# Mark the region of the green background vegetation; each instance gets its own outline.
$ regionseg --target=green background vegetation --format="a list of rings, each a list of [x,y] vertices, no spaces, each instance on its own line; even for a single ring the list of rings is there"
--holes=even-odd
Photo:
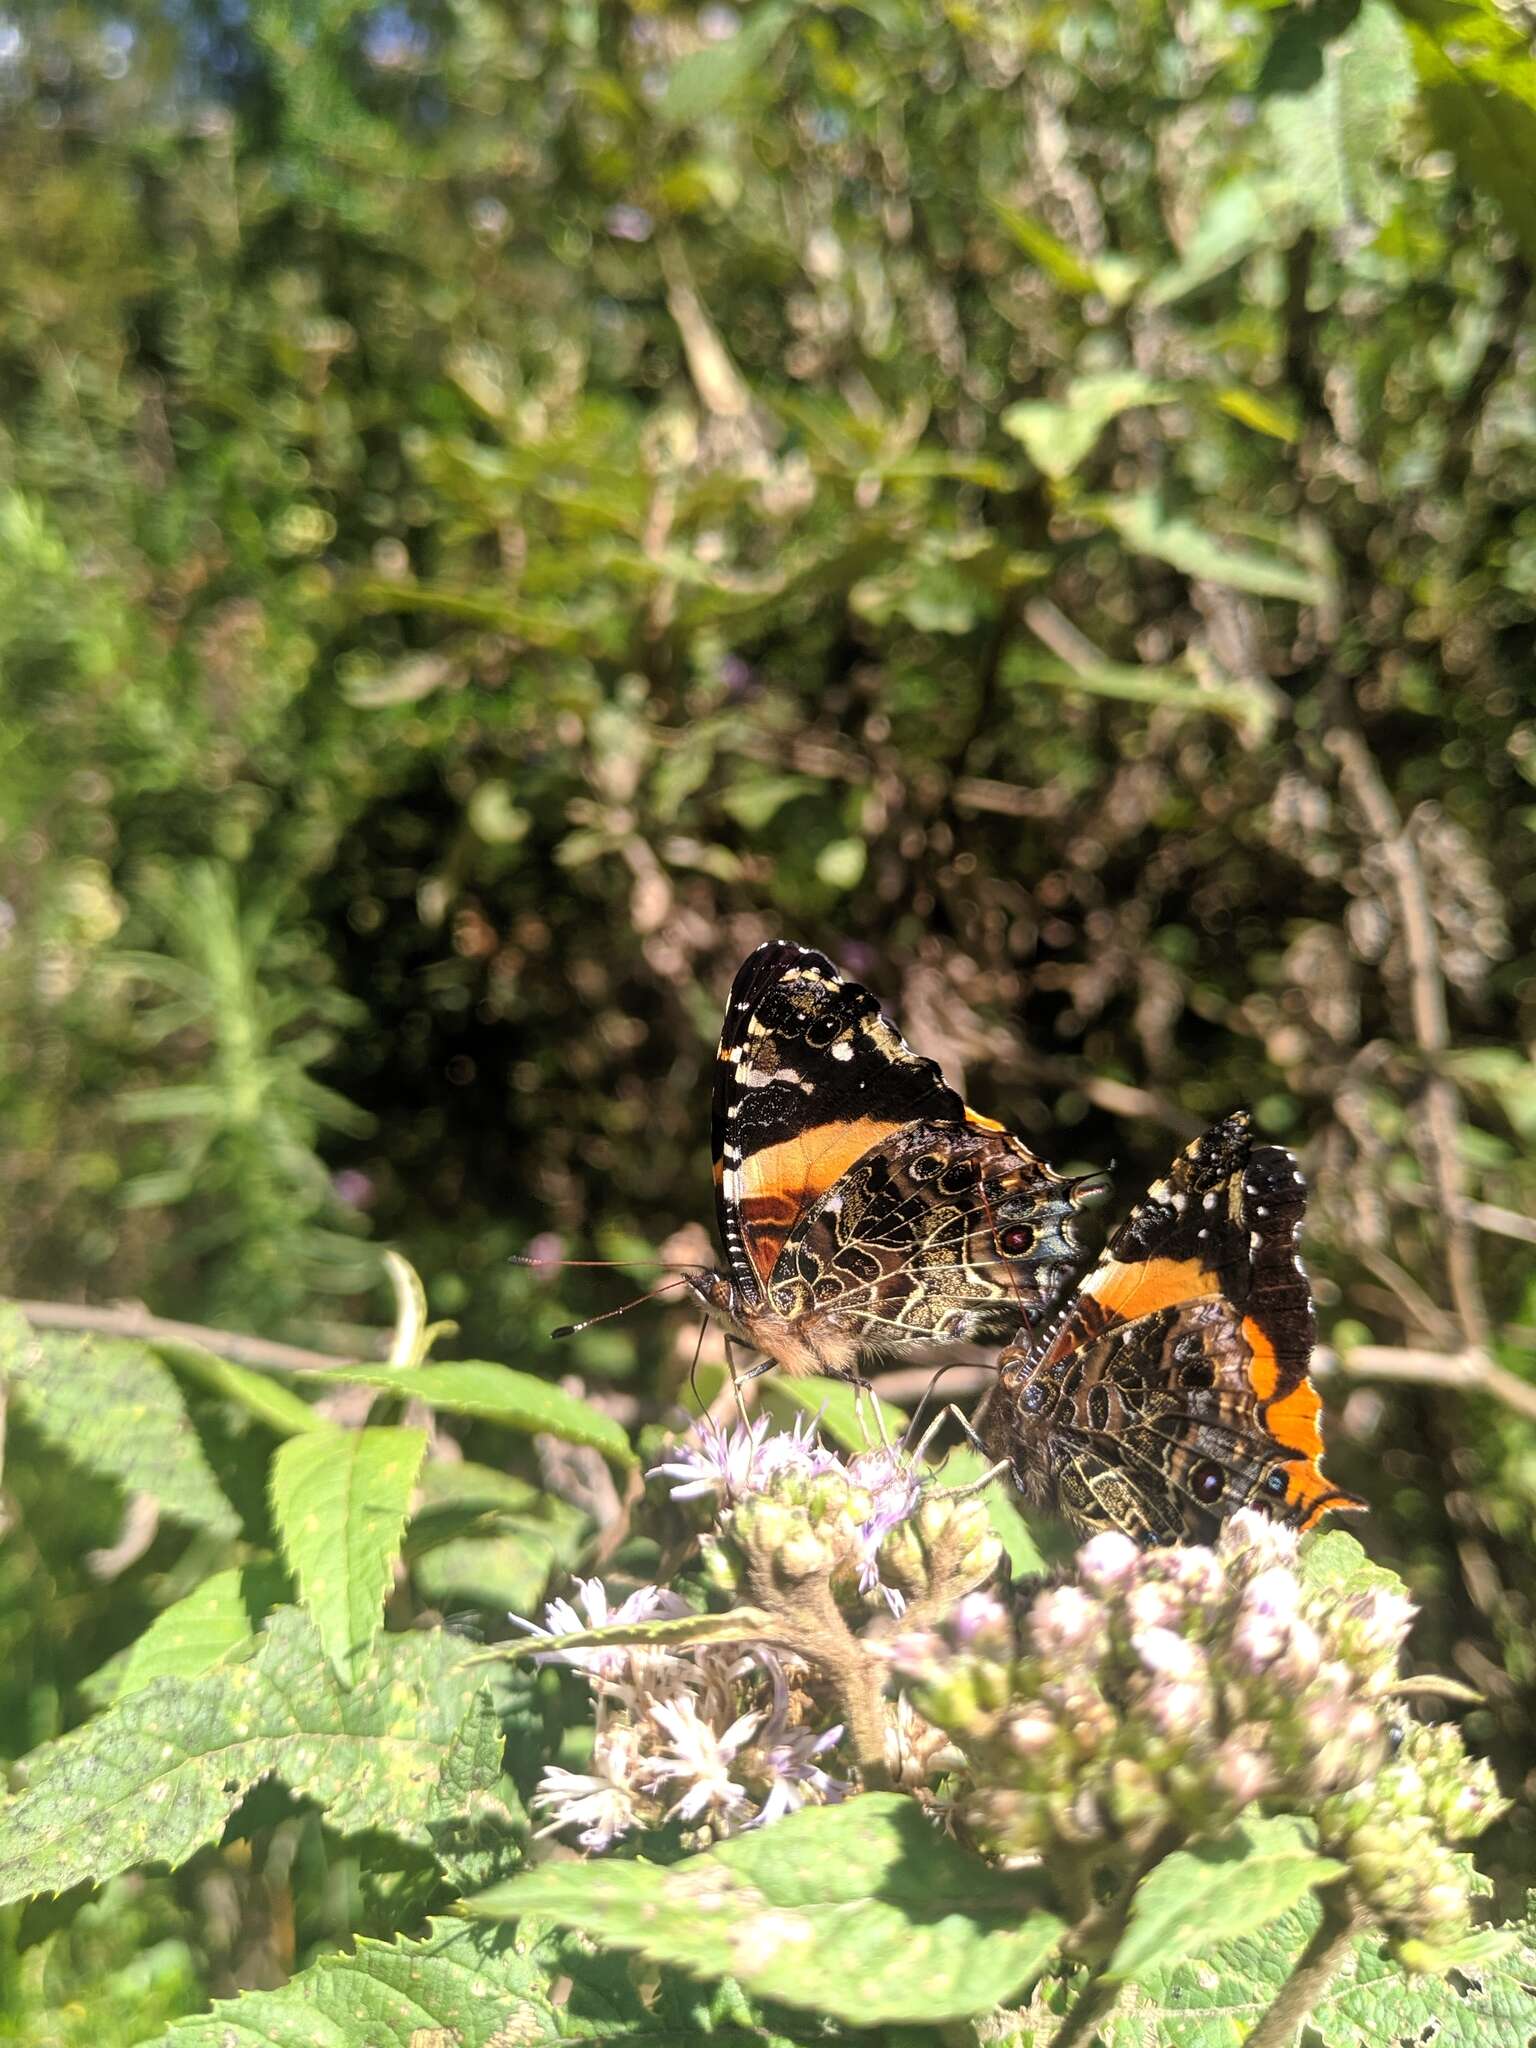
[[[437,1350],[601,1385],[627,1418],[657,1414],[685,1366],[693,1327],[655,1307],[556,1347],[546,1329],[633,1292],[625,1275],[532,1275],[508,1257],[553,1234],[570,1256],[637,1255],[709,1216],[705,1097],[722,994],[741,955],[775,932],[826,946],[885,997],[916,1043],[1058,1164],[1114,1162],[1126,1197],[1199,1125],[1242,1101],[1307,1167],[1336,1476],[1373,1502],[1362,1534],[1423,1602],[1417,1652],[1485,1694],[1465,1725],[1518,1802],[1483,1857],[1513,1898],[1534,1872],[1532,1583],[1536,1534],[1536,862],[1536,347],[1536,81],[1526,9],[1479,0],[1277,6],[759,1],[754,7],[183,0],[0,16],[0,1164],[7,1196],[0,1285],[21,1298],[112,1302],[356,1357],[391,1313],[378,1247],[402,1249],[461,1334]],[[173,1526],[112,1569],[124,1497],[21,1415],[13,1429],[0,1583],[0,1723],[14,1755],[83,1717],[86,1679],[208,1566]],[[66,2006],[80,1984],[121,1986],[124,2040],[368,1922],[333,1865],[254,1874],[234,1853],[84,1912],[0,1976],[0,2027],[73,2041]],[[564,1524],[518,1552],[524,1602],[576,1551]],[[440,1583],[445,1608],[507,1605],[481,1559]],[[197,1426],[231,1434],[211,1393]]]

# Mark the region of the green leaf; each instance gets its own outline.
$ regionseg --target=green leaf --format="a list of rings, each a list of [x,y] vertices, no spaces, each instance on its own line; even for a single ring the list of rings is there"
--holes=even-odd
[[[198,1677],[250,1643],[267,1614],[291,1596],[288,1577],[279,1565],[269,1560],[251,1562],[210,1576],[191,1592],[162,1611],[129,1650],[114,1697],[119,1702],[161,1677]]]
[[[164,2036],[166,2048],[407,2048],[559,2048],[585,2043],[604,2048],[782,2048],[788,2041],[825,2042],[826,2022],[793,2014],[773,2014],[766,2025],[734,1985],[701,1987],[672,1972],[638,1983],[627,1957],[594,1953],[583,1941],[555,1931],[437,1920],[423,1939],[386,1944],[362,1938],[352,1953],[325,1955],[279,1990],[247,1992],[203,2016],[177,2021]]]
[[[908,1425],[907,1413],[888,1402],[879,1402],[873,1391],[861,1391],[850,1382],[810,1376],[789,1376],[774,1371],[756,1382],[756,1399],[781,1429],[788,1429],[808,1415],[816,1421],[823,1437],[843,1450],[858,1452],[877,1446],[881,1440],[876,1412],[877,1404],[889,1441],[898,1441]],[[695,1382],[683,1395],[683,1405],[696,1415],[704,1412],[727,1383],[729,1375],[721,1365],[700,1365],[693,1376]]]
[[[1320,576],[1298,563],[1222,539],[1191,521],[1165,512],[1153,496],[1143,495],[1116,499],[1097,499],[1080,509],[1112,526],[1128,549],[1161,559],[1185,574],[1236,589],[1315,605],[1326,595]]]
[[[842,1448],[856,1453],[879,1445],[881,1439],[879,1418],[883,1418],[886,1436],[895,1443],[909,1423],[906,1413],[867,1390],[862,1391],[849,1382],[814,1376],[767,1375],[759,1391],[760,1402],[784,1429],[807,1414],[816,1419],[821,1435]]]
[[[1136,1979],[1151,1966],[1163,1967],[1205,1953],[1218,1944],[1255,1931],[1288,1910],[1307,1892],[1344,1874],[1345,1865],[1318,1853],[1305,1825],[1293,1816],[1244,1819],[1218,1838],[1166,1856],[1137,1888],[1128,1925],[1110,1961],[1109,1973],[1121,1979]]]
[[[468,1646],[439,1632],[382,1637],[350,1690],[339,1683],[308,1619],[290,1607],[273,1615],[254,1659],[191,1679],[160,1677],[89,1723],[32,1755],[27,1789],[0,1809],[0,1902],[101,1880],[142,1863],[176,1866],[217,1837],[251,1786],[270,1775],[326,1810],[331,1825],[344,1834],[376,1829],[427,1847],[439,1776],[477,1708]]]
[[[501,1920],[538,1913],[603,1941],[711,1977],[734,1977],[750,1991],[858,2024],[956,2019],[983,2012],[1036,1976],[1057,1946],[1063,1923],[1038,1907],[1030,1880],[992,1870],[938,1832],[910,1797],[871,1793],[839,1806],[805,1809],[666,1868],[639,1862],[547,1867],[519,1876],[467,1903],[467,1911]]]
[[[557,1563],[556,1547],[548,1531],[529,1521],[513,1527],[503,1526],[484,1533],[455,1535],[419,1549],[407,1538],[412,1580],[421,1598],[449,1615],[464,1607],[482,1608],[499,1614],[530,1615],[539,1607]]]
[[[1045,402],[1029,401],[1013,405],[1000,418],[1003,429],[1022,443],[1036,466],[1051,478],[1061,479],[1072,473],[1091,451],[1105,427],[1118,415],[1133,408],[1170,402],[1181,395],[1178,386],[1153,379],[1131,369],[1075,378],[1059,401]]]
[[[989,206],[994,216],[1016,246],[1063,289],[1078,297],[1099,288],[1094,271],[1055,235],[1032,217],[1001,201],[991,199]]]
[[[223,1359],[195,1345],[158,1343],[155,1348],[167,1364],[243,1410],[268,1428],[284,1437],[329,1428],[326,1418],[279,1380]]]
[[[215,1480],[173,1375],[148,1346],[135,1341],[59,1332],[34,1332],[16,1309],[0,1303],[0,1372],[9,1380],[25,1419],[62,1454],[131,1493],[148,1493],[165,1515],[222,1537],[238,1534],[239,1518]]]
[[[808,777],[795,774],[756,774],[742,777],[720,792],[719,803],[726,814],[747,831],[754,833],[764,830],[785,806],[803,796],[821,793],[821,785]]]
[[[384,1366],[345,1368],[312,1375],[333,1383],[367,1385],[453,1413],[470,1415],[520,1431],[545,1433],[596,1449],[613,1463],[631,1467],[637,1459],[621,1425],[549,1382],[492,1362],[470,1361],[426,1365],[415,1369],[392,1369]]]
[[[606,1625],[557,1637],[533,1636],[476,1653],[476,1661],[514,1659],[569,1650],[637,1645],[672,1646],[699,1644],[732,1645],[740,1643],[785,1641],[781,1626],[766,1611],[745,1607],[718,1614],[698,1614]]]
[[[1008,686],[1040,686],[1177,709],[1186,713],[1223,717],[1255,737],[1263,738],[1274,725],[1275,693],[1249,681],[1204,682],[1181,670],[1147,664],[1130,666],[1103,659],[1078,661],[1071,665],[1022,640],[1009,647],[1003,663],[1003,677]]]
[[[1229,385],[1218,388],[1211,394],[1218,409],[1257,431],[1282,442],[1293,442],[1299,434],[1299,423],[1294,407],[1270,399],[1246,386]]]
[[[1383,2048],[1389,2043],[1434,2041],[1437,2048],[1489,2048],[1489,2044],[1524,2044],[1536,2028],[1536,1952],[1528,1926],[1517,1930],[1518,1947],[1450,1977],[1408,1976],[1373,1935],[1358,1942],[1308,2016],[1308,2037],[1324,2048]],[[1267,2012],[1319,1923],[1317,1899],[1308,1897],[1255,1933],[1220,1944],[1205,1956],[1144,1970],[1099,2029],[1100,2048],[1145,2048],[1149,2041],[1176,2041],[1179,2048],[1237,2048]]]
[[[1262,77],[1259,90],[1278,158],[1285,167],[1293,204],[1311,224],[1332,231],[1362,219],[1379,224],[1386,218],[1401,186],[1382,177],[1382,159],[1397,151],[1415,95],[1407,35],[1385,0],[1365,0],[1342,33],[1334,31],[1336,10],[1294,11],[1285,17],[1265,71],[1272,81],[1267,94]],[[1310,51],[1290,47],[1311,39]]]
[[[1536,263],[1536,64],[1525,28],[1490,0],[1395,0],[1406,23],[1423,104],[1436,140],[1453,153],[1466,180],[1495,200],[1529,263]]]
[[[1299,1573],[1305,1585],[1316,1590],[1333,1590],[1344,1595],[1380,1590],[1402,1594],[1406,1589],[1399,1575],[1369,1559],[1358,1539],[1345,1530],[1331,1529],[1314,1532],[1302,1540],[1299,1552]]]
[[[1229,268],[1272,240],[1278,216],[1282,220],[1287,209],[1283,193],[1265,181],[1243,178],[1225,185],[1210,201],[1177,262],[1157,274],[1141,295],[1140,303],[1150,309],[1170,304],[1212,282]]]
[[[371,1427],[360,1430],[331,1429],[292,1437],[277,1451],[271,1466],[270,1493],[276,1528],[305,1607],[312,1614],[326,1653],[344,1681],[352,1675],[380,1626],[383,1603],[399,1553],[408,1506],[427,1445],[423,1430]]]
[[[685,56],[674,66],[656,109],[663,123],[684,126],[715,112],[743,94],[752,83],[793,16],[794,8],[783,0],[765,0],[745,18],[734,34]]]

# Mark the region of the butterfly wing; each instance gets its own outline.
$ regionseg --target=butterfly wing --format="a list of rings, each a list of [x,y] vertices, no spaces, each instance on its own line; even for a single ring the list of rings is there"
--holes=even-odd
[[[711,1127],[718,1224],[733,1278],[753,1299],[761,1297],[786,1240],[803,1216],[866,1151],[917,1123],[965,1126],[967,1111],[934,1062],[913,1052],[864,986],[843,979],[827,957],[784,940],[761,945],[741,967],[732,986],[716,1058]]]
[[[920,1122],[878,1142],[856,1161],[790,1232],[769,1278],[768,1305],[785,1320],[814,1317],[829,1321],[867,1352],[964,1342],[1002,1343],[1068,1277],[1080,1254],[1074,1226],[1093,1183],[1064,1177],[1028,1152],[1018,1140],[973,1121],[956,1126]]]
[[[1207,1541],[1238,1506],[1258,1506],[1293,1526],[1310,1527],[1331,1509],[1362,1505],[1330,1485],[1321,1471],[1320,1401],[1307,1373],[1315,1330],[1311,1294],[1296,1252],[1306,1193],[1292,1157],[1279,1147],[1253,1145],[1248,1117],[1240,1112],[1203,1134],[1138,1204],[1053,1326],[1005,1351],[983,1429],[997,1456],[1009,1456],[1022,1491],[1055,1506],[1080,1528],[1120,1528],[1143,1542]]]

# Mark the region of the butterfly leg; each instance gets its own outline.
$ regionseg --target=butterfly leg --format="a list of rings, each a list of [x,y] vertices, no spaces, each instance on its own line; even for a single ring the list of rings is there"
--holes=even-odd
[[[855,1376],[853,1382],[855,1389],[855,1411],[867,1444],[873,1445],[865,1399],[866,1394],[870,1394],[876,1427],[881,1447],[888,1452],[892,1449],[883,1407],[869,1380]]]

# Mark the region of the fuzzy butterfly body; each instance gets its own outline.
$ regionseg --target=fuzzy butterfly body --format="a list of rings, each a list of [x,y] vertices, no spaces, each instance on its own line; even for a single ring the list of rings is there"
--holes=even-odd
[[[1084,1530],[1119,1529],[1146,1545],[1209,1540],[1231,1512],[1251,1505],[1296,1528],[1311,1528],[1327,1511],[1364,1505],[1330,1485],[1321,1471],[1320,1400],[1307,1372],[1315,1333],[1311,1290],[1296,1254],[1306,1190],[1289,1152],[1253,1143],[1248,1115],[1239,1112],[1211,1128],[1184,1152],[1112,1236],[1100,1259],[1049,1325],[1021,1332],[999,1358],[999,1379],[978,1422],[990,1454],[1009,1463],[1022,1493]]]
[[[723,1328],[790,1372],[855,1376],[861,1360],[896,1349],[918,1355],[958,1341],[1003,1342],[1065,1277],[1077,1258],[1074,1219],[1101,1184],[1059,1175],[1003,1128],[966,1107],[935,1064],[909,1048],[868,990],[842,978],[827,957],[781,940],[760,946],[740,968],[731,991],[715,1064],[712,1143],[718,1219],[728,1270],[693,1277],[692,1288]]]

